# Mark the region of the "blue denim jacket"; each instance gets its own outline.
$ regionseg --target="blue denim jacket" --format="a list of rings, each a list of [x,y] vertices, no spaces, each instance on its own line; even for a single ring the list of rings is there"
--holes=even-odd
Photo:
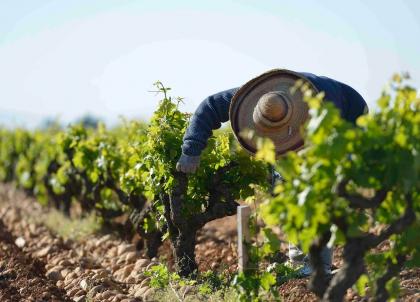
[[[233,96],[239,88],[233,88],[215,94],[208,97],[199,105],[191,119],[190,123],[183,139],[182,151],[185,155],[192,156],[197,156],[201,154],[202,150],[206,147],[207,141],[212,134],[212,131],[221,127],[221,124],[229,120],[229,109],[231,100]],[[340,111],[342,117],[347,120],[354,123],[358,117],[364,113],[367,109],[367,105],[364,99],[356,90],[345,84],[323,76],[319,76],[309,73],[301,72],[301,74],[311,81],[318,90],[325,93],[325,100],[333,102]]]

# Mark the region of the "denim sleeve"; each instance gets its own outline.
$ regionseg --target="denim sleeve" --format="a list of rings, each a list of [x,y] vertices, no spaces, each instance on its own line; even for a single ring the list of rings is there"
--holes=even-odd
[[[301,74],[311,81],[314,85],[320,92],[324,92],[325,96],[324,97],[325,101],[332,102],[336,107],[336,108],[340,110],[340,114],[342,118],[346,118],[347,114],[347,108],[342,88],[341,83],[333,79],[323,76],[319,76],[309,73],[305,72],[301,72]]]
[[[368,107],[366,102],[363,98],[356,90],[349,86],[343,83],[341,83],[343,94],[347,105],[346,116],[345,115],[346,120],[351,121],[349,122],[355,123],[358,117],[368,112]]]
[[[206,147],[208,140],[212,134],[212,131],[221,127],[221,124],[229,120],[229,110],[231,99],[238,89],[237,87],[232,89],[226,90],[210,96],[205,99],[198,107],[192,117],[183,139],[182,151],[185,155],[192,156],[199,156],[204,148]]]
[[[368,111],[368,108],[366,103],[362,96],[353,88],[343,83],[327,77],[323,76],[317,76],[310,73],[302,72],[300,73],[307,78],[316,86],[318,90],[324,92],[326,101],[331,101],[340,111],[341,117],[350,122],[355,123],[356,119],[360,116]]]

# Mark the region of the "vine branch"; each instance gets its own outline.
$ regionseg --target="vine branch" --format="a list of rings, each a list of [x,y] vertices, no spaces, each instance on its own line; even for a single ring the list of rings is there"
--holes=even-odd
[[[411,194],[405,194],[405,200],[407,205],[405,211],[400,218],[396,220],[381,232],[377,235],[371,234],[365,238],[365,242],[369,248],[373,248],[394,234],[398,234],[404,231],[415,219],[415,215],[413,207],[413,200]]]
[[[377,208],[385,199],[387,195],[388,191],[384,189],[380,189],[379,191],[375,192],[375,196],[372,198],[366,198],[359,194],[351,194],[347,191],[346,186],[349,182],[348,180],[344,180],[338,183],[337,190],[338,196],[345,198],[348,201],[351,208],[362,209],[366,209]]]

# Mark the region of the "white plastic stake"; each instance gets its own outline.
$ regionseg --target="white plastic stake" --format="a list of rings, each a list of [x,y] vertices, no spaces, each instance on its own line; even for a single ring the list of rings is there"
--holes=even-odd
[[[250,242],[249,218],[250,216],[251,210],[249,206],[237,206],[237,219],[238,255],[238,268],[239,272],[243,272],[244,270],[248,269],[249,256],[247,246]]]

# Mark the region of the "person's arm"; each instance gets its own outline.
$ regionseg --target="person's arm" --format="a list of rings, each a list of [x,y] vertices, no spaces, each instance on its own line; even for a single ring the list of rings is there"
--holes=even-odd
[[[199,164],[199,157],[202,151],[206,146],[208,140],[212,134],[213,130],[220,128],[221,124],[229,120],[229,110],[231,99],[238,89],[239,88],[233,88],[210,96],[203,101],[198,107],[192,117],[183,139],[182,154],[178,162],[177,167],[178,170],[186,173],[194,173]]]
[[[368,113],[368,107],[366,102],[363,98],[356,90],[349,86],[343,83],[341,83],[343,94],[347,107],[345,119],[353,123],[355,123],[358,117],[364,114]]]
[[[368,112],[368,108],[366,103],[362,96],[354,89],[348,85],[330,78],[323,76],[317,76],[311,73],[302,72],[300,73],[310,80],[316,87],[320,91],[325,93],[324,99],[333,103],[340,111],[341,117],[355,124],[356,119],[363,114]]]

